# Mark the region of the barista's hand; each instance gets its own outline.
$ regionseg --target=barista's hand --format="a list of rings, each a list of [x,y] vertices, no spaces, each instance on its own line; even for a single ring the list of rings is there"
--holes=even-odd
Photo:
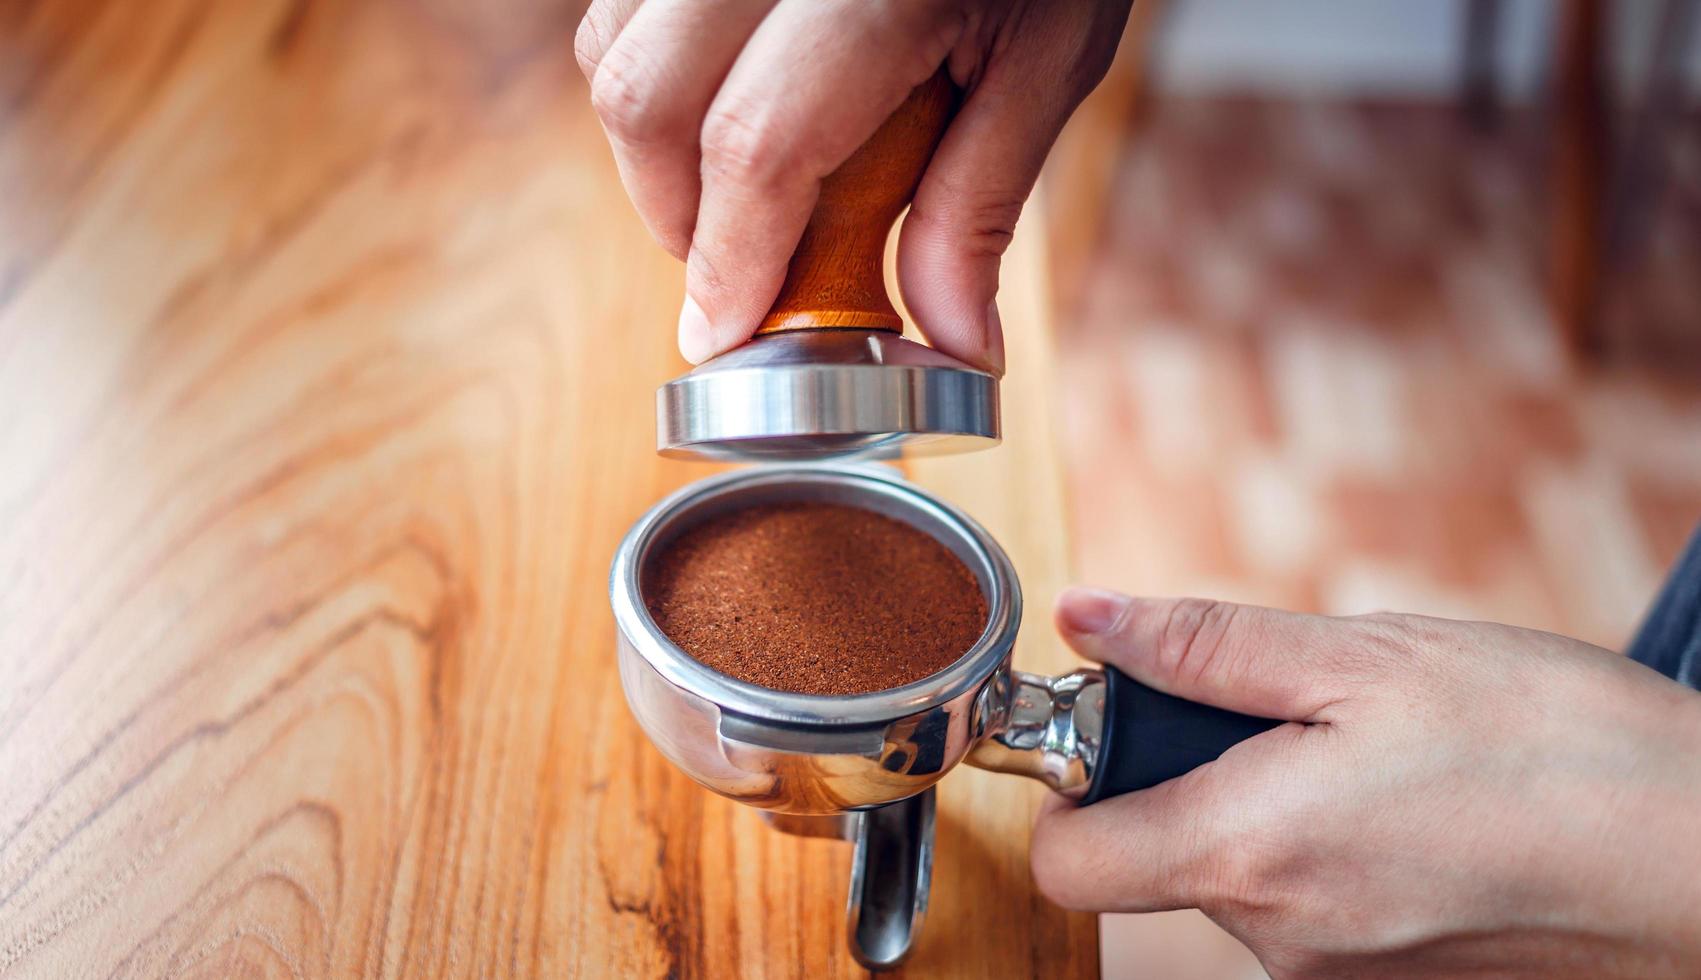
[[[578,32],[576,49],[626,187],[651,233],[676,257],[687,260],[687,299],[679,321],[679,345],[686,357],[696,363],[747,340],[777,295],[823,178],[865,141],[915,87],[945,63],[967,96],[925,175],[900,235],[899,280],[908,308],[935,346],[966,361],[1002,371],[1003,348],[995,297],[999,260],[1045,156],[1070,112],[1101,78],[1113,54],[1131,0],[594,0]]]
[[[1058,625],[1075,649],[1173,695],[1292,722],[1240,744],[1213,763],[1152,789],[1080,809],[1054,798],[1036,827],[1031,858],[1038,884],[1053,900],[1075,909],[1138,911],[1198,907],[1250,946],[1273,976],[1455,974],[1699,976],[1701,963],[1701,696],[1609,651],[1551,634],[1502,626],[1395,615],[1334,619],[1193,600],[1151,601],[1076,589],[1058,604]]]

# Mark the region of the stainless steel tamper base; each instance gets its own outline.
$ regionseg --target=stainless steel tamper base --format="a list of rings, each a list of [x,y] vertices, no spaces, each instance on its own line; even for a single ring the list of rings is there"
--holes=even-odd
[[[657,392],[657,446],[663,456],[746,461],[799,461],[851,456],[882,459],[900,451],[939,454],[989,448],[1000,441],[998,380],[992,375],[890,331],[850,328],[789,330],[760,336],[663,385]]]

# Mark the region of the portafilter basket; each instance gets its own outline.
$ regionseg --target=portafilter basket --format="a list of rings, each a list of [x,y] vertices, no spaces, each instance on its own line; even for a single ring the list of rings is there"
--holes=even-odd
[[[1156,784],[1191,769],[1274,723],[1176,699],[1142,686],[1112,668],[1086,668],[1055,678],[1012,670],[1011,659],[1021,615],[1021,593],[1013,568],[997,542],[971,518],[908,482],[891,467],[866,462],[770,465],[724,474],[690,484],[650,509],[629,531],[615,556],[609,587],[619,634],[619,669],[630,709],[659,751],[693,779],[719,794],[768,811],[775,826],[790,832],[857,840],[849,913],[852,950],[871,969],[894,965],[908,950],[925,906],[932,845],[933,785],[958,763],[1026,775],[1084,803]],[[715,672],[672,643],[650,617],[642,590],[648,565],[678,534],[717,515],[760,505],[805,501],[838,503],[872,511],[915,527],[950,549],[974,575],[988,606],[987,625],[975,645],[946,669],[900,688],[846,696],[806,695],[764,688]]]

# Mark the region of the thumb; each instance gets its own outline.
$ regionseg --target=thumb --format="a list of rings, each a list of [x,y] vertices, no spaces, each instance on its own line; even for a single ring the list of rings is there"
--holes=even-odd
[[[1151,788],[1083,808],[1055,793],[1042,803],[1030,840],[1029,857],[1035,883],[1044,895],[1065,908],[1086,911],[1149,912],[1198,907],[1207,900],[1208,871],[1225,838],[1210,816],[1215,813],[1213,793],[1199,784],[1210,774],[1202,769]]]
[[[1061,635],[1083,656],[1117,667],[1137,681],[1174,696],[1253,715],[1308,723],[1329,721],[1329,709],[1345,700],[1363,679],[1371,660],[1363,651],[1381,642],[1371,629],[1360,621],[1306,615],[1203,599],[1143,599],[1095,589],[1073,588],[1062,594],[1056,606],[1056,622]]]
[[[1323,723],[1374,671],[1368,651],[1384,642],[1371,624],[1198,599],[1140,599],[1096,589],[1074,588],[1061,595],[1056,608],[1057,627],[1073,648],[1085,656],[1116,667],[1142,683],[1175,696],[1258,716]],[[1222,872],[1229,855],[1244,855],[1263,782],[1292,766],[1294,747],[1312,728],[1288,724],[1237,747],[1220,759],[1153,787],[1079,808],[1057,796],[1041,811],[1032,837],[1031,860],[1037,885],[1056,902],[1070,908],[1130,912],[1209,906],[1234,884]]]
[[[1072,3],[1045,7],[1045,17],[1019,17],[1005,28],[1007,43],[997,45],[930,161],[901,230],[897,255],[898,282],[907,308],[934,348],[1000,375],[1005,370],[1002,328],[995,301],[1001,259],[1050,149],[1073,110],[1105,73],[1128,8],[1122,3]],[[950,60],[954,77],[962,78],[957,57]]]

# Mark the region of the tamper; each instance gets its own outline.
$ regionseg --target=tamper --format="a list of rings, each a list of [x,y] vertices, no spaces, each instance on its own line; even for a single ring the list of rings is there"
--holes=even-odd
[[[957,90],[943,71],[918,88],[864,145],[823,181],[819,200],[791,261],[780,294],[751,341],[662,386],[657,395],[658,450],[668,456],[740,460],[814,460],[852,455],[874,459],[904,452],[953,452],[994,446],[1000,438],[997,378],[901,335],[903,324],[886,291],[882,270],[884,246],[892,224],[910,200],[959,98]]]
[[[658,450],[666,455],[759,463],[693,482],[657,504],[633,525],[614,556],[609,594],[619,632],[619,669],[628,705],[651,741],[675,766],[712,791],[763,810],[776,830],[855,841],[846,928],[852,953],[871,970],[892,967],[909,952],[927,905],[934,834],[934,784],[959,763],[1032,777],[1084,804],[1155,785],[1214,759],[1230,746],[1277,724],[1169,697],[1105,666],[1051,678],[1014,670],[1011,661],[1022,609],[1016,570],[996,541],[970,517],[871,460],[903,452],[945,452],[990,447],[999,440],[998,382],[992,375],[901,336],[901,321],[886,294],[880,266],[888,230],[911,196],[958,98],[943,72],[918,88],[879,131],[827,180],[776,302],[753,340],[664,385],[658,392]],[[837,697],[772,690],[714,671],[671,642],[647,611],[644,592],[648,569],[678,535],[727,511],[802,501],[835,503],[871,510],[924,532],[955,554],[974,577],[989,610],[983,634],[956,662],[932,675],[893,689]]]

